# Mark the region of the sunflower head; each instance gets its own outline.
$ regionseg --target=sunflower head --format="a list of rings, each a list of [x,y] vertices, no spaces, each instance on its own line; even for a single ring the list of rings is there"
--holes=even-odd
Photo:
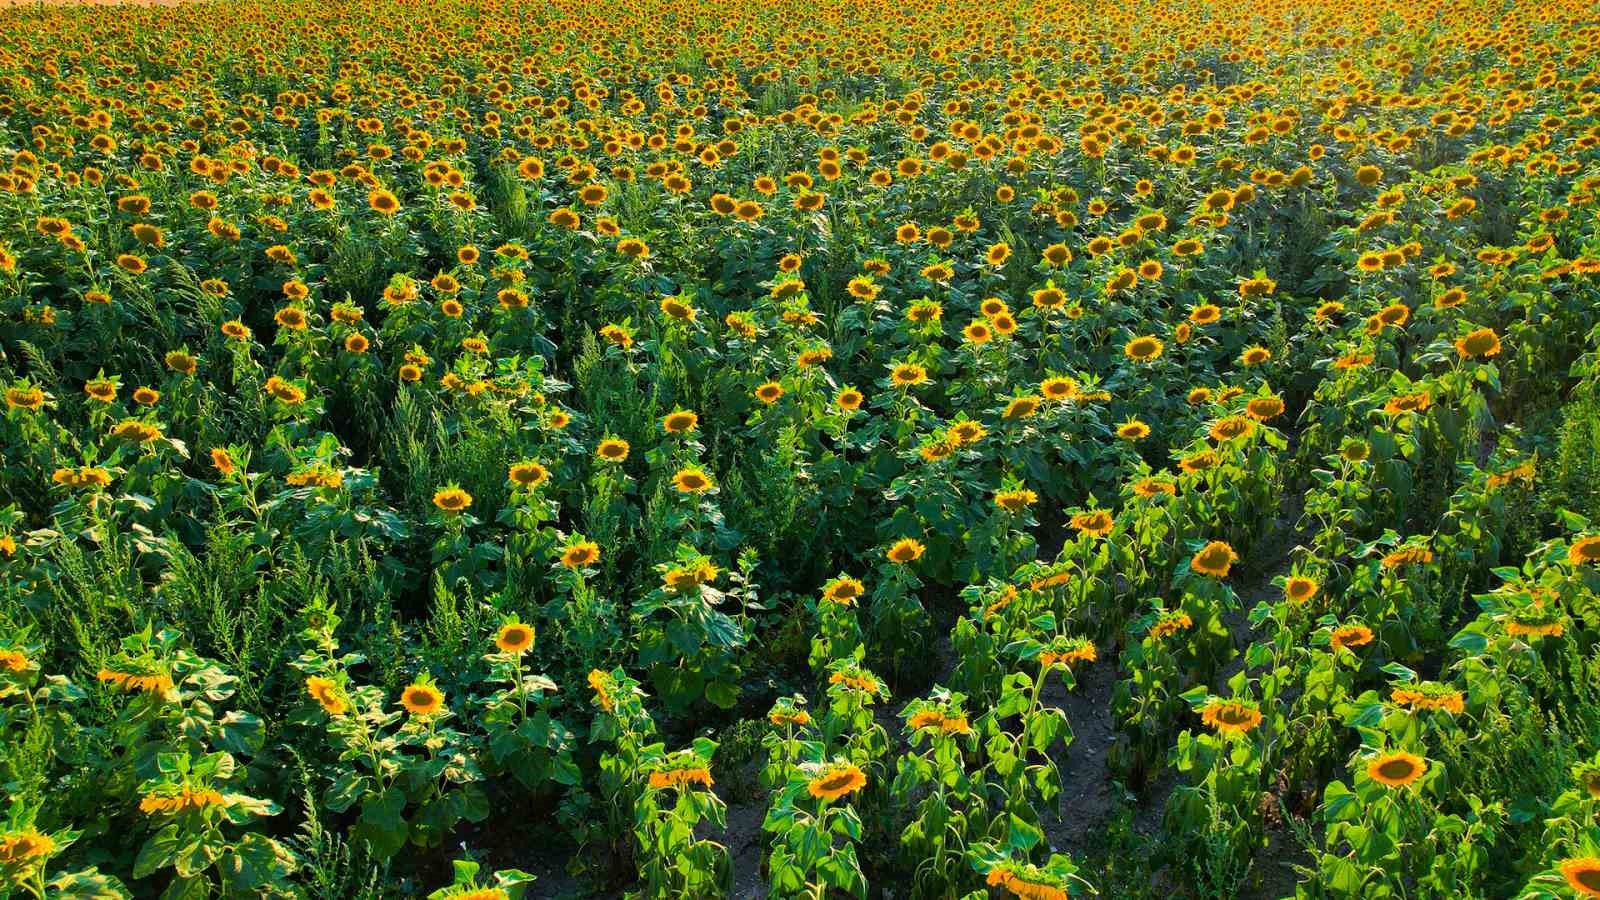
[[[580,540],[571,541],[563,548],[560,559],[561,564],[567,568],[575,570],[594,565],[601,559],[601,552],[599,546],[592,541]]]
[[[1213,540],[1200,549],[1191,559],[1191,568],[1198,573],[1224,579],[1229,573],[1231,566],[1238,558],[1234,550],[1227,542]]]
[[[508,621],[499,628],[495,638],[495,645],[501,652],[519,655],[523,654],[533,646],[535,635],[535,630],[533,626],[519,621]]]
[[[834,801],[860,790],[866,785],[866,775],[861,769],[849,762],[835,762],[818,768],[807,784],[808,793],[813,797],[826,801]]]
[[[534,488],[546,482],[550,476],[547,468],[537,461],[526,461],[512,465],[508,472],[508,479],[511,483],[523,488]]]
[[[412,715],[420,717],[430,717],[438,715],[444,708],[444,695],[430,680],[423,678],[404,688],[401,694],[401,705]]]
[[[890,546],[886,553],[886,557],[892,562],[903,565],[913,562],[920,558],[925,551],[925,547],[921,542],[911,538],[902,538]]]
[[[1427,771],[1428,764],[1425,759],[1404,751],[1391,751],[1374,755],[1367,760],[1366,773],[1374,781],[1389,788],[1399,788],[1412,784]]]
[[[457,486],[452,485],[441,489],[434,494],[433,501],[434,505],[442,511],[451,514],[459,514],[471,506],[473,498],[469,493]]]

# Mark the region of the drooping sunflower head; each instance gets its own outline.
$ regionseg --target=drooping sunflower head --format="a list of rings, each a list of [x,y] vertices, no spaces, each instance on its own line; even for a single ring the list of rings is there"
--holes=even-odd
[[[1200,711],[1202,723],[1216,729],[1219,734],[1230,736],[1243,735],[1257,728],[1263,722],[1263,715],[1253,702],[1242,700],[1224,700],[1220,698],[1212,698]]]
[[[1480,328],[1469,333],[1456,341],[1455,345],[1458,353],[1462,358],[1477,359],[1483,359],[1497,355],[1501,350],[1501,342],[1496,332],[1491,328]]]
[[[1241,416],[1234,415],[1219,419],[1212,424],[1208,433],[1213,440],[1223,442],[1250,435],[1255,431],[1255,424],[1251,419]]]
[[[1191,568],[1198,573],[1224,579],[1229,573],[1231,566],[1238,558],[1232,547],[1224,541],[1210,541],[1191,558]]]
[[[1351,623],[1333,629],[1329,636],[1330,646],[1336,650],[1349,648],[1353,649],[1373,642],[1375,635],[1368,626],[1358,623]]]
[[[1098,509],[1073,515],[1070,521],[1070,526],[1079,532],[1097,537],[1103,537],[1111,532],[1115,525],[1115,519],[1109,511],[1104,509]]]
[[[341,716],[348,710],[349,706],[336,682],[328,678],[319,676],[309,676],[306,681],[307,692],[323,709],[328,715]]]
[[[1036,413],[1040,404],[1040,398],[1034,395],[1023,395],[1011,399],[1002,413],[1002,418],[1008,420],[1016,420],[1030,417]]]
[[[1569,545],[1568,560],[1571,565],[1592,565],[1600,562],[1600,534],[1581,536]]]
[[[1281,415],[1284,409],[1284,402],[1279,396],[1261,396],[1250,399],[1246,405],[1246,413],[1255,420],[1264,422]]]
[[[807,784],[808,793],[813,797],[827,801],[834,801],[860,790],[867,784],[866,774],[859,768],[850,762],[835,762],[819,768]]]
[[[849,605],[854,604],[863,594],[865,589],[863,583],[853,577],[841,576],[827,583],[823,588],[822,593],[824,598],[833,602]]]

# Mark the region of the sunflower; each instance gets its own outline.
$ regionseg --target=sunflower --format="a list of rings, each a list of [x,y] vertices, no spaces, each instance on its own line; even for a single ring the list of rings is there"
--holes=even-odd
[[[848,413],[858,410],[864,401],[864,395],[857,389],[850,387],[845,387],[835,395],[834,402],[838,408]]]
[[[368,193],[368,205],[371,210],[385,216],[392,216],[399,212],[401,205],[397,197],[389,191],[381,189],[374,189]]]
[[[1454,715],[1462,713],[1465,709],[1465,698],[1461,691],[1435,682],[1423,682],[1410,686],[1395,687],[1391,695],[1392,701],[1398,705],[1407,707],[1415,711],[1441,711]]]
[[[857,791],[864,787],[867,781],[865,773],[855,765],[847,762],[838,762],[824,767],[812,778],[808,781],[807,790],[813,797],[827,801],[837,800]]]
[[[1229,573],[1231,566],[1238,558],[1232,547],[1224,541],[1212,541],[1207,544],[1192,557],[1190,565],[1195,572],[1218,578],[1225,578]]]
[[[1374,638],[1374,634],[1370,628],[1361,624],[1348,624],[1335,629],[1329,634],[1330,645],[1334,650],[1345,649],[1351,649],[1371,643]]]
[[[1163,343],[1158,339],[1152,336],[1141,336],[1128,341],[1124,347],[1124,355],[1128,358],[1137,362],[1150,362],[1160,357],[1164,349]]]
[[[1574,566],[1600,563],[1600,534],[1583,536],[1574,541],[1569,547],[1567,556],[1569,563]]]
[[[1280,397],[1274,396],[1252,398],[1246,405],[1246,413],[1252,418],[1258,421],[1264,422],[1274,418],[1281,414],[1284,409],[1284,402]]]
[[[420,680],[408,686],[401,693],[401,704],[410,714],[422,717],[430,717],[439,714],[444,708],[444,694],[430,682]]]
[[[164,364],[173,371],[192,376],[197,371],[198,361],[193,355],[182,351],[172,351],[164,355]]]
[[[512,621],[502,625],[496,634],[495,645],[501,652],[520,655],[531,649],[535,638],[535,631],[532,625]]]
[[[769,405],[778,401],[785,393],[783,388],[779,383],[769,381],[758,386],[754,392],[757,399],[764,403]]]
[[[1002,414],[1002,418],[1008,420],[1016,420],[1030,417],[1036,413],[1041,402],[1039,397],[1032,395],[1024,395],[1010,399]]]
[[[668,296],[662,298],[659,304],[659,308],[664,315],[676,321],[692,322],[696,320],[697,312],[691,303],[678,296]]]
[[[1039,390],[1041,395],[1048,400],[1059,403],[1069,401],[1077,395],[1077,383],[1071,378],[1060,376],[1053,376],[1045,379],[1041,382]]]
[[[697,466],[690,466],[679,470],[673,477],[673,484],[678,492],[686,494],[699,494],[710,490],[715,487],[714,481],[704,470]]]
[[[648,776],[648,784],[651,790],[676,789],[681,790],[689,785],[712,786],[713,780],[708,768],[701,766],[695,766],[654,771]]]
[[[28,866],[32,861],[50,856],[56,849],[56,842],[50,836],[31,828],[0,834],[0,864],[7,868]]]
[[[334,680],[319,676],[309,676],[306,681],[306,688],[309,695],[331,716],[341,716],[350,708]]]
[[[1193,626],[1193,620],[1188,614],[1182,611],[1170,611],[1164,613],[1152,624],[1148,633],[1152,639],[1160,640],[1186,630]]]
[[[459,486],[451,485],[437,491],[433,497],[433,504],[442,511],[452,514],[458,514],[471,506],[473,497]]]
[[[1317,582],[1309,577],[1296,575],[1288,577],[1284,584],[1284,595],[1287,600],[1297,604],[1303,604],[1315,597],[1320,588]]]
[[[859,580],[846,576],[841,576],[827,583],[822,590],[823,597],[830,601],[846,605],[853,605],[864,592],[864,585]]]
[[[1427,771],[1428,765],[1425,759],[1404,751],[1390,751],[1369,757],[1367,761],[1366,772],[1371,779],[1389,788],[1399,788],[1413,783]]]
[[[913,363],[901,363],[893,366],[890,375],[890,381],[896,388],[906,388],[926,383],[929,379],[927,371],[923,366]]]
[[[1263,716],[1254,703],[1247,701],[1212,698],[1200,711],[1202,723],[1217,730],[1219,734],[1226,736],[1243,735],[1257,728],[1263,722]]]
[[[1395,569],[1412,565],[1427,565],[1433,561],[1433,554],[1431,550],[1423,546],[1402,547],[1387,554],[1383,557],[1381,563],[1385,569]]]
[[[1222,442],[1251,435],[1255,430],[1256,425],[1250,418],[1235,415],[1224,417],[1213,422],[1207,432],[1213,441]]]
[[[547,468],[537,461],[526,461],[514,464],[508,469],[508,480],[519,487],[528,488],[534,488],[544,483],[549,477],[549,472]]]
[[[1132,485],[1132,491],[1136,496],[1147,499],[1162,495],[1172,496],[1176,494],[1176,486],[1164,476],[1144,478]]]
[[[164,672],[133,672],[103,668],[95,674],[98,680],[121,690],[131,692],[140,692],[157,696],[163,696],[174,688],[172,677]]]
[[[1272,358],[1271,351],[1266,348],[1258,346],[1253,346],[1243,351],[1239,358],[1239,362],[1242,366],[1251,367],[1264,363]]]
[[[1151,430],[1147,424],[1137,419],[1131,419],[1117,426],[1116,433],[1119,438],[1130,442],[1141,440],[1148,436]]]
[[[1396,396],[1387,401],[1384,407],[1384,412],[1389,415],[1396,416],[1427,411],[1431,404],[1431,395],[1428,391],[1417,394]]]
[[[563,548],[560,558],[561,564],[569,569],[578,569],[594,565],[601,559],[601,552],[599,546],[591,541],[575,540],[570,542]]]
[[[619,438],[605,438],[597,445],[596,454],[600,460],[610,463],[619,463],[626,460],[630,451],[630,446],[628,442]]]
[[[667,414],[661,421],[661,426],[664,431],[670,434],[686,434],[696,429],[698,424],[698,416],[693,412],[679,409]]]
[[[907,564],[920,558],[926,550],[925,546],[919,541],[909,538],[902,538],[890,546],[885,555],[890,561],[899,564]]]
[[[1115,525],[1115,520],[1109,511],[1101,509],[1076,514],[1071,517],[1070,526],[1081,533],[1088,534],[1097,537],[1104,537],[1112,531]]]
[[[230,476],[236,469],[235,463],[226,449],[218,447],[211,450],[210,455],[213,465],[222,476]]]
[[[1570,887],[1583,897],[1600,898],[1600,858],[1589,856],[1565,859],[1559,864],[1558,869]]]
[[[847,292],[853,297],[859,300],[868,301],[874,300],[878,296],[880,289],[870,276],[858,276],[851,279],[847,285]]]
[[[95,400],[102,403],[110,403],[115,400],[118,388],[117,382],[107,379],[96,379],[85,384],[84,390],[86,395]],[[7,396],[8,404],[17,407],[30,409],[37,408],[14,400],[9,390]],[[43,399],[41,394],[39,398],[41,404]]]
[[[1481,359],[1491,357],[1501,353],[1501,343],[1499,337],[1492,328],[1480,328],[1469,333],[1456,341],[1455,346],[1458,353],[1462,358],[1476,358]]]
[[[1037,502],[1038,496],[1034,491],[1027,489],[1011,489],[997,492],[994,497],[994,502],[997,507],[1012,513],[1018,513]]]

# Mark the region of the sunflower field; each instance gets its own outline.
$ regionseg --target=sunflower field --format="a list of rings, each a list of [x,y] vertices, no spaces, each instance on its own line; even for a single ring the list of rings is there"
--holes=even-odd
[[[1600,11],[1588,0],[1014,0],[806,3],[795,0],[347,0],[204,0],[169,5],[17,5],[0,13],[0,898],[1024,898],[1600,898]]]

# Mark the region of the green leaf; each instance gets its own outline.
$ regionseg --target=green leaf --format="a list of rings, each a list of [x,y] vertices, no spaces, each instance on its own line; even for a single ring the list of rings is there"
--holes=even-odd
[[[141,849],[135,861],[132,875],[136,879],[142,879],[173,865],[177,859],[186,837],[175,824],[169,824],[147,840]]]

